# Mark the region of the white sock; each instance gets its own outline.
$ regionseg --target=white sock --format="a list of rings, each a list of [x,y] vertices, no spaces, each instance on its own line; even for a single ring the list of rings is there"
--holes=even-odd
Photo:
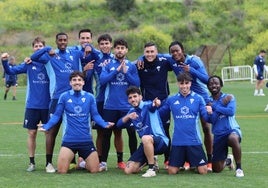
[[[85,168],[86,164],[86,162],[84,160],[82,161],[78,164],[80,168]]]

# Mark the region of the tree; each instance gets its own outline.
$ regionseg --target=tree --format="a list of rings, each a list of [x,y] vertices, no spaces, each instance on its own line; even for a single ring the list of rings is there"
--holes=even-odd
[[[115,12],[119,15],[122,15],[128,11],[135,7],[135,0],[123,0],[125,1],[119,0],[106,0],[106,2],[108,6],[109,9]]]

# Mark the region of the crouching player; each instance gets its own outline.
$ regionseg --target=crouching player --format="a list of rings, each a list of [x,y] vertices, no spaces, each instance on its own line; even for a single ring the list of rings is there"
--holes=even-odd
[[[128,114],[123,117],[117,122],[117,126],[122,127],[125,125],[134,127],[138,134],[141,139],[141,143],[138,148],[129,159],[125,168],[124,171],[127,174],[138,173],[145,164],[148,164],[149,166],[148,170],[141,177],[151,177],[156,176],[155,162],[154,155],[163,154],[168,148],[168,144],[169,140],[165,134],[158,112],[156,109],[161,104],[160,100],[156,98],[152,101],[142,101],[142,97],[141,92],[136,86],[131,86],[127,89],[126,93],[128,97],[128,101],[132,106]],[[133,123],[125,124],[130,121]]]

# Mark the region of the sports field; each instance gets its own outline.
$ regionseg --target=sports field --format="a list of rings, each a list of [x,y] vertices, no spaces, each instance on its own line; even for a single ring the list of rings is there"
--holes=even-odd
[[[168,175],[163,168],[163,159],[160,155],[159,160],[161,169],[157,176],[152,178],[142,178],[141,174],[129,175],[125,175],[122,171],[115,168],[116,164],[116,156],[112,145],[108,161],[108,171],[96,174],[91,174],[81,170],[72,171],[66,175],[52,174],[45,173],[45,143],[44,134],[39,132],[37,138],[36,165],[37,169],[33,172],[26,172],[28,161],[28,157],[26,145],[27,134],[25,129],[21,128],[24,114],[24,108],[25,88],[19,86],[18,91],[17,101],[11,101],[11,93],[6,101],[3,100],[3,88],[1,88],[0,103],[0,180],[0,187],[77,187],[99,187],[103,188],[110,187],[133,187],[137,188],[154,187],[161,187],[165,188],[174,187],[244,187],[268,187],[268,180],[267,176],[268,172],[268,140],[268,113],[263,111],[268,101],[268,88],[264,89],[266,97],[253,97],[253,90],[254,86],[248,82],[226,82],[223,91],[234,94],[237,100],[237,119],[241,127],[243,133],[242,148],[242,165],[245,175],[243,178],[236,178],[233,171],[226,169],[220,174],[212,173],[202,176],[190,171],[180,173],[176,175]],[[61,135],[58,135],[53,162],[56,164],[58,151],[59,151]],[[125,149],[124,160],[128,160],[129,152],[127,145],[126,131],[124,129],[125,145]],[[176,84],[171,84],[172,92],[176,92]],[[94,136],[96,131],[93,131]]]

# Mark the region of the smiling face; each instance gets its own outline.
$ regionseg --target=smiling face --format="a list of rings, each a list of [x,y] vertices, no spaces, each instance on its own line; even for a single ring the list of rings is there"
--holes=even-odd
[[[144,50],[144,55],[147,61],[149,62],[153,62],[156,58],[158,52],[156,46],[147,46],[149,47],[145,47]]]
[[[128,51],[128,48],[126,46],[122,45],[116,45],[114,49],[114,53],[116,58],[119,60],[123,60],[125,58]]]
[[[135,107],[134,108],[139,106],[139,105],[142,100],[142,95],[141,95],[137,93],[130,93],[128,96],[128,102],[133,106],[131,107]]]
[[[169,50],[171,55],[172,55],[172,58],[176,61],[184,62],[185,56],[184,57],[184,52],[178,44],[171,46]]]
[[[85,48],[86,43],[87,44],[91,44],[92,42],[92,37],[90,32],[81,32],[79,36],[79,42],[82,47]]]
[[[74,91],[81,91],[84,85],[84,79],[81,77],[77,75],[77,76],[71,78],[70,83],[71,86]]]
[[[220,81],[219,78],[215,77],[211,78],[210,78],[207,85],[209,90],[213,97],[214,96],[215,96],[219,94],[221,90],[222,86]]]
[[[102,53],[106,54],[110,53],[110,52],[112,48],[112,43],[108,40],[102,40],[98,43],[99,49],[100,49]]]
[[[190,93],[191,81],[183,80],[185,81],[178,81],[178,85],[180,93],[184,96],[186,96]]]
[[[58,35],[56,39],[56,42],[58,49],[63,50],[65,50],[67,48],[68,42],[68,36],[66,35]]]

